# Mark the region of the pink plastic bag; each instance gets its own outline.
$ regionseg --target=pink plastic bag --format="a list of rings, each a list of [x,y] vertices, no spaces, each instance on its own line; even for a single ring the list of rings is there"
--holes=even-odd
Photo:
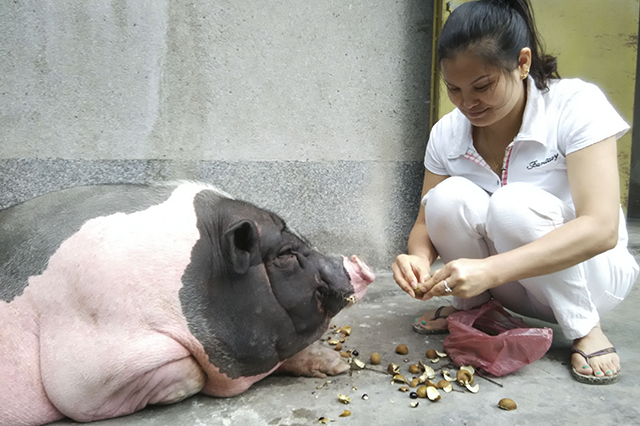
[[[475,368],[496,376],[501,376],[515,371],[541,358],[548,350],[552,341],[552,330],[548,328],[531,328],[521,319],[510,314],[496,300],[492,300],[478,308],[467,311],[459,311],[447,317],[450,334],[444,339],[444,350],[456,365],[471,365]]]

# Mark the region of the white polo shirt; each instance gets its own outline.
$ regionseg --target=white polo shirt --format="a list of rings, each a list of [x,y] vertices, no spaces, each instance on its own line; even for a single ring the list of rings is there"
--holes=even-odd
[[[527,78],[528,96],[520,131],[506,149],[502,180],[488,165],[473,146],[471,123],[457,108],[437,122],[432,129],[426,151],[424,163],[426,169],[437,175],[459,176],[467,178],[492,194],[503,185],[514,182],[529,182],[556,196],[572,206],[573,202],[570,194],[566,166],[566,155],[615,135],[618,139],[627,132],[629,127],[608,101],[602,91],[596,86],[578,79],[549,80],[549,91],[539,91],[532,78]]]

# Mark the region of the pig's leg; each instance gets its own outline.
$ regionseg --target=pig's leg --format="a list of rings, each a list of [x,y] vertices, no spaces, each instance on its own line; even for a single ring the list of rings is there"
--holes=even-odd
[[[149,370],[142,369],[128,374],[125,380],[119,380],[116,386],[111,380],[117,377],[106,373],[103,377],[100,370],[88,374],[84,383],[71,378],[70,382],[56,383],[48,387],[47,391],[57,408],[65,415],[77,421],[86,422],[131,414],[150,404],[167,404],[177,402],[199,392],[206,382],[206,375],[192,356],[167,362]],[[127,365],[138,364],[145,358],[143,353],[138,360],[134,360]],[[123,366],[122,376],[126,374],[126,367]]]
[[[324,378],[328,375],[338,375],[350,369],[349,365],[343,361],[339,353],[332,349],[315,342],[283,363],[276,372],[296,375],[301,376]]]

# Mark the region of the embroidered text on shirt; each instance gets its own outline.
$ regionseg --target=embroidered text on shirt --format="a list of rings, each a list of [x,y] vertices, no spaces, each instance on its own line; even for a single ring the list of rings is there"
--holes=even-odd
[[[549,163],[558,159],[559,154],[557,152],[556,154],[552,156],[547,158],[543,161],[542,162],[535,160],[529,163],[526,170],[530,170],[534,168],[543,166]]]

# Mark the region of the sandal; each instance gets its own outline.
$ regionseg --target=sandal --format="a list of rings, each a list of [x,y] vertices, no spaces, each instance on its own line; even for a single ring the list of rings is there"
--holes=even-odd
[[[578,373],[576,369],[572,365],[572,376],[578,381],[582,383],[603,385],[608,384],[612,384],[618,381],[620,377],[620,372],[616,372],[615,374],[608,376],[603,376],[587,375]],[[587,355],[581,349],[572,349],[572,353],[577,353],[585,358],[588,366],[591,367],[590,362],[591,358],[612,353],[616,353],[616,350],[613,346],[605,349],[597,351]]]
[[[423,321],[419,321],[418,317],[416,317],[412,325],[413,329],[416,333],[427,335],[436,334],[445,334],[449,332],[448,329],[429,329],[425,327],[426,323]],[[442,318],[447,318],[441,315],[442,310],[447,306],[444,305],[437,308],[431,321]]]

